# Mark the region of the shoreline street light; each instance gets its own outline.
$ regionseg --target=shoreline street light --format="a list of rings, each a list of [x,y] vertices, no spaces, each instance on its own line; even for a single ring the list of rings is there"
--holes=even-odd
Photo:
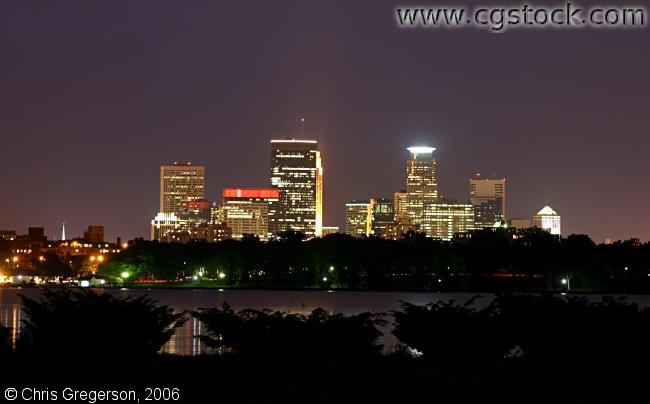
[[[569,291],[570,289],[570,279],[568,276],[564,278],[562,278],[561,283],[566,286],[566,290]]]
[[[128,278],[130,274],[127,272],[125,271],[121,273],[121,277],[122,279],[126,279]]]

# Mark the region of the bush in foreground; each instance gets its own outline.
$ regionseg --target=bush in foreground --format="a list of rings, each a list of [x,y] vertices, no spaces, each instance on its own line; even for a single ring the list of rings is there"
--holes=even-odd
[[[267,310],[261,311],[249,309],[235,312],[226,303],[220,308],[202,309],[192,314],[202,322],[210,333],[198,337],[209,347],[219,353],[235,353],[243,356],[287,358],[321,359],[340,358],[352,359],[378,356],[384,346],[376,344],[377,338],[381,335],[376,326],[385,324],[381,315],[366,313],[350,316],[339,314],[328,314],[324,309],[315,309],[310,315],[290,314],[278,311],[274,312]]]
[[[5,357],[9,355],[13,352],[11,336],[11,329],[0,324],[0,357]]]
[[[506,349],[506,343],[500,340],[493,327],[493,314],[491,309],[480,310],[473,307],[476,297],[463,304],[458,304],[454,301],[430,303],[423,306],[402,302],[402,311],[392,311],[395,322],[393,333],[401,342],[423,354],[426,359],[479,358],[499,358]]]
[[[127,297],[115,297],[108,293],[99,293],[88,290],[46,290],[40,298],[36,300],[20,295],[27,319],[22,320],[22,327],[17,348],[18,353],[48,357],[90,357],[95,356],[111,358],[136,357],[149,357],[157,354],[165,343],[171,338],[175,331],[185,320],[184,312],[175,314],[168,306],[157,305],[153,300],[143,296],[137,298]]]
[[[433,303],[423,306],[402,303],[402,310],[393,312],[395,323],[393,333],[403,344],[420,351],[427,360],[458,358],[478,359],[511,356],[521,356],[540,359],[624,360],[637,359],[650,359],[650,309],[626,302],[624,298],[603,297],[600,301],[592,301],[584,297],[561,297],[550,295],[518,295],[500,294],[488,306],[477,308],[473,299],[462,305],[453,301]]]
[[[519,346],[529,358],[584,359],[650,359],[650,310],[628,302],[623,298],[604,297],[598,301],[592,301],[585,297],[558,297],[550,295],[498,295],[491,305],[491,310],[496,313],[494,327],[498,328],[510,346]]]

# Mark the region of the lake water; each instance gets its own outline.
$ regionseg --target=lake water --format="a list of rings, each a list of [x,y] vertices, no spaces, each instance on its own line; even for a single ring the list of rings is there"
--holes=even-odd
[[[281,291],[192,289],[131,289],[127,290],[111,289],[105,291],[118,296],[139,296],[145,294],[159,303],[172,307],[175,311],[191,310],[221,306],[225,301],[236,311],[247,308],[277,310],[308,315],[313,309],[321,307],[330,313],[342,313],[346,315],[358,314],[363,312],[386,313],[398,309],[401,301],[422,305],[430,302],[454,300],[463,304],[477,293],[432,293],[327,291]],[[0,323],[12,329],[12,337],[15,342],[19,332],[20,324],[23,314],[18,294],[23,294],[29,297],[38,297],[40,290],[29,288],[0,288]],[[196,355],[202,352],[200,341],[194,336],[202,333],[201,323],[191,317],[176,333],[164,348],[165,352],[183,355]],[[390,333],[392,326],[389,324],[381,330],[384,334],[379,340],[386,352],[393,351],[397,341]],[[650,306],[650,296],[630,296],[629,301],[645,306]],[[477,301],[478,305],[489,303],[493,295],[489,294],[481,294],[482,298]],[[601,296],[592,295],[593,299]]]

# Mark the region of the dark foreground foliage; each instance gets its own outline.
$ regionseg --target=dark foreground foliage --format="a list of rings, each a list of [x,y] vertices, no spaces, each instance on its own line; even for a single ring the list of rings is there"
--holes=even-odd
[[[192,314],[204,324],[210,334],[198,337],[209,347],[218,352],[225,353],[236,353],[243,356],[262,358],[266,357],[289,358],[339,358],[354,359],[378,356],[382,349],[382,345],[377,345],[376,340],[381,334],[375,326],[384,324],[381,315],[366,313],[350,316],[339,314],[328,314],[324,309],[315,309],[310,315],[290,314],[282,312],[262,311],[247,309],[235,313],[226,303],[220,308],[202,309]]]
[[[11,354],[12,352],[11,329],[0,324],[0,357],[5,357]]]
[[[419,351],[429,360],[458,358],[493,359],[511,356],[522,356],[539,359],[612,360],[650,360],[650,310],[628,302],[623,298],[604,297],[599,301],[592,301],[585,297],[560,297],[549,295],[515,295],[501,294],[485,307],[476,307],[474,300],[461,305],[453,301],[432,303],[422,307],[403,302],[401,311],[393,312],[395,323],[394,335],[404,344]]]
[[[265,403],[374,403],[488,403],[545,404],[572,403],[647,403],[647,387],[650,383],[650,365],[639,361],[623,362],[522,360],[445,360],[434,363],[404,358],[386,357],[358,361],[336,360],[290,360],[248,359],[226,355],[222,356],[178,357],[163,355],[146,360],[84,360],[74,359],[41,361],[35,358],[0,362],[0,370],[3,385],[18,388],[23,386],[60,391],[67,387],[86,390],[133,389],[139,392],[140,403],[145,401],[147,387],[180,388],[179,400],[173,403]]]
[[[22,328],[17,347],[18,353],[43,357],[63,356],[72,357],[86,356],[91,357],[134,358],[155,356],[185,320],[184,313],[174,313],[170,307],[158,305],[152,300],[144,296],[136,298],[128,297],[115,297],[107,293],[99,293],[88,290],[46,290],[40,298],[36,300],[20,295],[27,319],[22,320]]]

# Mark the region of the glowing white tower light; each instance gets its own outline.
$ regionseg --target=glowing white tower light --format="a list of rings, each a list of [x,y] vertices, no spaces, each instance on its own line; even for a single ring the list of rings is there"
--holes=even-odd
[[[433,147],[419,146],[412,146],[407,148],[408,151],[413,154],[430,154],[434,152],[437,149]]]
[[[65,226],[66,226],[65,222],[63,222],[62,227],[62,236],[61,241],[66,241],[66,231]]]

